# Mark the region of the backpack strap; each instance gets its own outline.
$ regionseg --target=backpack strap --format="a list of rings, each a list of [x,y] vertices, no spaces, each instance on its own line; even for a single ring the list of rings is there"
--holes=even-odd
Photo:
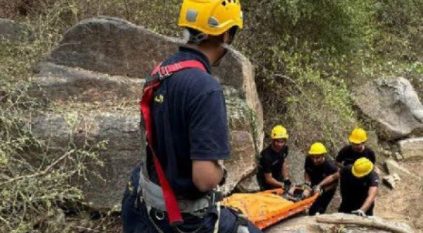
[[[153,119],[151,115],[151,109],[154,93],[160,86],[162,80],[179,71],[190,68],[196,68],[206,72],[206,69],[202,63],[196,60],[188,60],[164,66],[157,65],[151,73],[152,80],[146,82],[140,104],[141,114],[144,124],[147,143],[150,149],[153,159],[153,161],[162,191],[170,225],[175,226],[183,223],[181,212],[177,202],[176,197],[171,187],[154,149]]]

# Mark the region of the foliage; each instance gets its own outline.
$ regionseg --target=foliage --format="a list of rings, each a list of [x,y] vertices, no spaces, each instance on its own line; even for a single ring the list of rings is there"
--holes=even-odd
[[[63,29],[58,25],[63,25],[57,18],[63,11],[59,8],[34,17],[31,22],[27,22],[34,33],[34,37],[22,42],[16,42],[0,41],[0,188],[0,232],[71,232],[70,225],[66,223],[62,208],[76,202],[82,201],[82,193],[71,181],[77,177],[82,177],[89,172],[86,164],[101,165],[97,152],[105,147],[104,141],[96,144],[87,144],[83,147],[77,147],[70,141],[68,146],[58,150],[52,150],[47,141],[42,141],[34,137],[31,131],[30,119],[39,112],[45,110],[45,106],[34,101],[28,94],[28,89],[33,67],[39,60],[60,38],[59,32]]]

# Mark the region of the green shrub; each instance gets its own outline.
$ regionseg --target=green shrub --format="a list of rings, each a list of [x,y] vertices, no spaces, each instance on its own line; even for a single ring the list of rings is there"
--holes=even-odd
[[[24,233],[29,232],[72,232],[71,225],[65,222],[65,217],[61,208],[69,203],[76,203],[82,201],[82,193],[78,188],[71,184],[71,179],[88,173],[87,163],[101,165],[101,161],[98,158],[98,151],[105,148],[103,143],[91,145],[87,144],[84,148],[77,147],[70,142],[62,151],[51,151],[47,142],[34,138],[31,132],[30,121],[33,115],[46,110],[45,107],[27,95],[27,90],[30,84],[33,68],[43,55],[50,50],[61,37],[60,32],[66,24],[58,17],[67,10],[60,8],[50,9],[42,14],[34,16],[31,20],[25,21],[30,27],[34,34],[33,40],[18,42],[0,41],[0,188],[0,232]]]

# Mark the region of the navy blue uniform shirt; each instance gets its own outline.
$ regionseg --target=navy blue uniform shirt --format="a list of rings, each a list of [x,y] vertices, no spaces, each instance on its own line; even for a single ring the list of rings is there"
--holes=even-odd
[[[161,66],[187,60],[196,60],[204,64],[207,72],[195,68],[185,69],[174,74],[164,80],[154,94],[152,113],[155,143],[154,147],[167,177],[177,197],[191,199],[202,197],[205,193],[200,192],[192,182],[192,160],[216,160],[227,159],[229,155],[228,132],[226,108],[222,88],[216,79],[210,75],[210,65],[206,56],[199,51],[182,46],[177,53],[163,62]],[[152,181],[158,184],[158,178],[150,155],[147,153],[147,165],[149,174]]]
[[[372,150],[366,146],[363,151],[360,152],[354,151],[351,145],[347,145],[340,150],[336,158],[336,161],[344,166],[351,165],[355,162],[358,158],[365,157],[370,160],[374,165],[376,161],[375,152]]]
[[[337,172],[339,170],[338,169],[334,162],[327,157],[326,157],[324,162],[323,163],[319,165],[315,165],[312,160],[309,156],[307,156],[305,162],[304,168],[310,179],[312,187],[313,186],[319,184],[323,179]]]
[[[348,212],[360,208],[366,199],[367,198],[370,187],[378,187],[380,182],[378,174],[374,171],[365,176],[361,178],[357,178],[353,175],[351,170],[353,166],[349,165],[341,169],[340,176],[340,191],[342,199],[341,208],[344,212],[345,209]]]
[[[271,173],[273,178],[281,182],[285,179],[282,175],[282,167],[288,154],[288,146],[285,145],[280,152],[275,152],[270,145],[262,151],[260,155],[259,165],[258,169],[257,178],[261,189],[271,189],[276,187],[267,184],[264,174],[267,173]]]

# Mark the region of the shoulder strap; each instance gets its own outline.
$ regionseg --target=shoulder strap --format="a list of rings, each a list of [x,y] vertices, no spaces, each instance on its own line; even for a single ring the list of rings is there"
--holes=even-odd
[[[176,63],[164,66],[159,65],[155,67],[151,73],[151,77],[157,74],[161,77],[167,77],[175,73],[184,69],[192,68],[196,68],[201,70],[205,72],[207,71],[203,64],[200,62],[196,60],[185,60],[187,61],[183,61]]]
[[[174,193],[168,181],[158,158],[153,147],[154,140],[153,133],[153,119],[151,115],[151,106],[155,90],[159,88],[162,80],[181,70],[191,68],[196,68],[206,72],[206,69],[202,63],[196,60],[188,60],[164,66],[157,65],[151,73],[153,80],[145,84],[143,95],[140,104],[141,112],[141,116],[143,119],[147,143],[153,156],[153,161],[158,177],[160,185],[162,189],[164,200],[166,207],[170,225],[175,226],[183,223],[182,216]]]

